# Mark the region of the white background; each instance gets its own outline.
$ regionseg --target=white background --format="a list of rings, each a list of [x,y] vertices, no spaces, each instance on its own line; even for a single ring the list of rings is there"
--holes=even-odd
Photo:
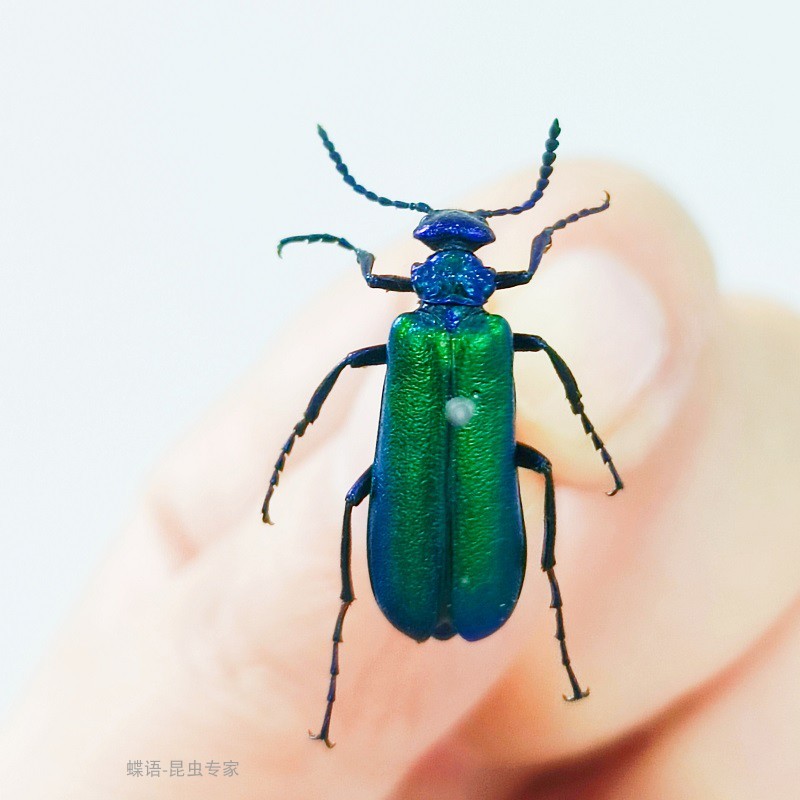
[[[667,186],[692,213],[711,242],[723,287],[780,298],[800,310],[800,262],[796,219],[800,183],[798,85],[800,62],[793,3],[652,2],[385,2],[127,2],[65,3],[3,0],[0,10],[0,531],[0,712],[11,703],[125,517],[155,458],[257,357],[317,281],[321,289],[353,263],[347,258],[276,260],[274,244],[283,234],[334,231],[371,250],[408,233],[418,216],[371,205],[344,188],[316,138],[315,122],[324,122],[359,180],[382,194],[444,206],[468,189],[513,169],[530,168],[533,182],[549,121],[557,114],[563,125],[561,156],[603,156],[631,163]]]

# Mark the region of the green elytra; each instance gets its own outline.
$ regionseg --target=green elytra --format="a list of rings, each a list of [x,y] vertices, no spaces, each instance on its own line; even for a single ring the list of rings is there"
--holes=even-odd
[[[372,589],[385,616],[404,633],[417,640],[449,638],[457,633],[467,640],[481,639],[497,629],[510,616],[519,595],[525,570],[525,543],[515,457],[512,331],[504,318],[467,306],[457,326],[449,331],[441,306],[401,315],[392,326],[387,346],[387,368],[370,496],[367,548]],[[447,420],[446,405],[451,398],[465,398],[473,405],[470,420],[460,426]]]
[[[373,274],[374,256],[336,235],[316,234],[287,237],[279,243],[278,254],[288,242],[331,242],[353,252],[369,287],[418,294],[419,307],[395,319],[386,343],[351,352],[324,378],[282,449],[273,470],[262,511],[263,520],[270,523],[269,506],[285,462],[296,441],[316,419],[343,369],[387,365],[375,458],[346,495],[341,544],[341,605],[334,629],[328,698],[322,728],[314,737],[332,746],[329,736],[345,614],[355,598],[350,567],[352,510],[369,496],[367,547],[372,590],[381,609],[393,626],[420,642],[428,638],[448,639],[457,634],[470,641],[484,638],[499,628],[512,614],[525,574],[525,530],[519,493],[518,469],[529,469],[542,475],[545,483],[544,532],[541,565],[549,580],[562,661],[572,688],[571,701],[585,696],[572,669],[566,645],[561,594],[555,575],[555,495],[551,464],[544,454],[515,439],[513,364],[514,352],[545,352],[561,381],[568,401],[615,480],[611,496],[624,487],[606,448],[586,415],[578,387],[567,365],[546,341],[537,335],[513,333],[504,319],[483,309],[492,292],[529,283],[558,229],[609,208],[609,195],[600,206],[583,209],[547,227],[533,239],[529,267],[516,271],[497,271],[483,263],[473,252],[496,238],[486,220],[492,216],[521,213],[535,206],[549,183],[560,131],[557,119],[550,129],[535,190],[527,201],[511,208],[473,211],[433,210],[428,204],[389,200],[357,184],[324,130],[318,127],[322,141],[347,185],[372,202],[425,213],[413,235],[435,251],[423,262],[412,266],[411,277]]]

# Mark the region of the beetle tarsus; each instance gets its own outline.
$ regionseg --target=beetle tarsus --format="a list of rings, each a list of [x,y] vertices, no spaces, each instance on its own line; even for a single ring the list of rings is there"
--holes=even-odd
[[[550,584],[552,601],[550,606],[555,610],[556,618],[556,632],[555,637],[559,643],[562,664],[565,669],[573,691],[572,695],[568,697],[564,695],[564,700],[573,701],[583,698],[590,693],[588,689],[584,692],[581,688],[573,670],[567,648],[561,596],[559,587],[556,578],[554,568],[550,567],[546,571]]]
[[[574,694],[569,696],[565,695],[562,695],[563,699],[568,702],[573,702],[577,701],[586,697],[590,694],[590,690],[588,686],[585,691],[580,689]]]
[[[309,422],[305,415],[302,420],[295,425],[292,432],[281,450],[280,454],[274,466],[272,474],[269,481],[268,488],[262,508],[262,522],[269,524],[273,524],[270,519],[269,512],[269,507],[273,493],[280,480],[280,475],[285,466],[286,458],[290,453],[298,436],[302,436]]]
[[[324,233],[314,233],[316,234],[297,235],[282,238],[278,243],[277,248],[278,257],[282,257],[282,251],[287,244],[298,243],[333,243],[351,251],[358,251],[346,238]]]
[[[313,739],[322,739],[329,748],[334,747],[329,738],[329,731],[333,706],[336,698],[336,686],[339,673],[339,646],[343,640],[343,625],[346,614],[355,597],[353,589],[351,571],[351,542],[352,538],[351,525],[352,509],[357,506],[369,495],[372,479],[372,465],[359,478],[346,495],[342,526],[342,534],[340,562],[342,586],[340,595],[341,603],[334,628],[329,684],[325,714],[320,733],[315,735],[309,729],[309,734]]]
[[[272,525],[275,523],[270,519],[269,508],[271,499],[274,491],[274,487],[277,485],[277,481],[270,483],[262,508],[262,521],[266,524]]]
[[[330,741],[327,735],[324,735],[322,731],[318,734],[314,734],[309,728],[308,733],[310,739],[323,741],[328,749],[335,747],[335,742]]]
[[[615,495],[624,488],[624,484],[609,455],[608,461],[606,463],[615,481],[615,487],[610,491],[606,492],[607,496],[611,497]]]

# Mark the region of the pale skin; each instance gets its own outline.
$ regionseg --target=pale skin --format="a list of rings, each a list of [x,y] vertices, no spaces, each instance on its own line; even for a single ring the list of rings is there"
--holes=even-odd
[[[560,217],[612,194],[611,210],[560,232],[530,286],[498,293],[490,309],[507,316],[516,331],[543,335],[572,366],[588,409],[627,483],[623,493],[607,498],[608,478],[542,354],[517,355],[518,437],[550,456],[555,469],[559,526],[557,555],[571,657],[589,698],[569,705],[560,698],[569,688],[558,658],[546,579],[537,568],[543,489],[537,475],[521,475],[531,557],[519,607],[502,631],[481,642],[416,643],[393,630],[372,601],[364,555],[365,506],[354,513],[354,604],[346,623],[331,751],[305,734],[319,729],[324,708],[331,634],[339,603],[339,536],[344,494],[370,461],[374,446],[382,367],[345,372],[316,423],[295,446],[272,506],[274,528],[261,524],[260,507],[271,463],[318,381],[347,351],[385,341],[391,318],[409,305],[409,297],[367,289],[356,270],[306,310],[267,350],[266,356],[168,456],[154,473],[144,497],[4,731],[0,748],[2,796],[32,798],[309,798],[641,800],[795,798],[800,779],[800,691],[799,535],[800,503],[800,325],[795,315],[768,302],[718,297],[709,253],[687,214],[650,181],[617,165],[561,162],[537,211],[493,223],[499,244],[481,251],[487,264],[504,269],[524,267],[532,234]],[[131,778],[125,772],[130,759],[237,760],[236,778]],[[526,198],[532,178],[528,173],[480,191],[464,207],[499,207]],[[400,272],[423,252],[406,244],[378,257],[376,271]],[[292,268],[290,251],[265,270]],[[319,262],[345,256],[318,245]]]

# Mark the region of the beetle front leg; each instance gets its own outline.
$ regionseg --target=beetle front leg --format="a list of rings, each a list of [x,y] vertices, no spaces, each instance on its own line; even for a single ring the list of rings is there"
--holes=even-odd
[[[413,292],[413,287],[410,278],[393,275],[377,275],[373,273],[375,257],[372,253],[353,246],[348,240],[331,234],[320,233],[287,237],[280,240],[277,249],[278,255],[281,256],[283,248],[288,244],[300,242],[311,243],[333,243],[354,253],[356,257],[363,276],[369,287],[383,289],[387,291],[406,292]]]
[[[497,273],[495,287],[499,290],[526,284],[531,280],[539,265],[543,256],[551,247],[553,234],[571,224],[589,216],[599,213],[608,209],[610,204],[610,195],[605,191],[605,200],[601,205],[589,208],[585,208],[562,219],[544,229],[532,241],[529,265],[526,270],[516,271],[505,271]]]
[[[518,467],[529,469],[543,475],[545,482],[544,513],[544,532],[541,563],[542,570],[547,574],[551,590],[551,606],[556,612],[556,637],[559,641],[562,663],[567,673],[573,693],[570,697],[564,696],[564,700],[573,701],[586,697],[590,690],[582,691],[572,668],[567,648],[560,589],[555,574],[555,563],[556,515],[554,486],[551,463],[543,454],[528,445],[516,443],[516,463]]]
[[[349,607],[355,599],[352,582],[351,565],[351,518],[353,508],[359,505],[370,493],[372,466],[370,466],[359,478],[346,495],[342,529],[341,554],[341,574],[342,588],[340,596],[341,604],[333,634],[333,646],[327,704],[322,726],[318,735],[309,730],[309,737],[321,740],[331,749],[334,745],[329,739],[329,732],[332,710],[336,692],[336,681],[339,673],[338,648],[342,640],[342,632],[345,615]]]
[[[342,371],[347,367],[357,368],[375,365],[385,365],[387,360],[386,345],[377,345],[351,352],[324,378],[314,393],[301,419],[294,427],[289,437],[282,448],[273,470],[262,509],[262,518],[265,523],[272,524],[269,514],[269,505],[287,458],[293,447],[296,439],[304,434],[308,426],[318,418],[322,406],[332,390],[335,383]]]
[[[515,352],[533,352],[544,351],[548,356],[563,386],[569,403],[574,414],[580,417],[585,432],[590,436],[595,449],[599,451],[603,462],[608,468],[614,480],[614,488],[605,494],[612,496],[625,487],[608,451],[585,412],[580,393],[575,379],[568,366],[553,348],[541,337],[533,335],[514,333],[513,338],[513,347]]]

